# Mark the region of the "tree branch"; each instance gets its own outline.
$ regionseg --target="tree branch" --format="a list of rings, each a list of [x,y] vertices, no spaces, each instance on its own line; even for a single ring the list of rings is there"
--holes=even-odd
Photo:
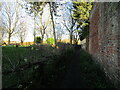
[[[70,29],[65,25],[67,24],[62,23],[66,28],[70,33]]]

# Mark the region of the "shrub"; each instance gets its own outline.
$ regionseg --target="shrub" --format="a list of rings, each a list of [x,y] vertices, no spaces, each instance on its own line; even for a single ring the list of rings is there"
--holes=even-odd
[[[54,38],[49,38],[46,40],[47,44],[54,44]]]
[[[35,40],[36,43],[39,44],[43,41],[42,40],[41,37],[36,37]]]

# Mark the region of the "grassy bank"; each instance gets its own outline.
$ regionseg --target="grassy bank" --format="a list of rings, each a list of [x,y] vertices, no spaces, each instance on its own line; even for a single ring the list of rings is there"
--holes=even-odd
[[[111,83],[106,77],[105,73],[104,73],[102,69],[101,71],[100,65],[95,63],[93,59],[92,61],[92,56],[83,50],[80,51],[80,56],[81,64],[80,62],[81,72],[82,77],[83,76],[85,84],[86,84],[86,88],[114,88],[114,87]]]
[[[9,88],[7,87],[14,88],[12,87],[19,88],[26,88],[39,87],[37,88],[43,87],[47,87],[51,85],[50,83],[53,83],[57,77],[57,73],[59,73],[63,67],[64,64],[68,59],[65,59],[65,57],[67,58],[68,58],[68,54],[70,56],[72,51],[73,51],[73,47],[72,49],[71,46],[67,46],[67,47],[60,46],[59,49],[54,48],[50,46],[44,46],[45,45],[41,46],[25,47],[3,47],[3,51],[2,49],[3,54],[2,61],[3,71],[13,70],[18,67],[26,64],[29,63],[41,61],[45,61],[44,64],[43,71],[44,72],[40,73],[41,67],[37,66],[30,67],[29,69],[21,71],[22,72],[16,72],[10,73],[6,75],[3,74],[3,88]],[[61,59],[62,58],[64,58],[64,59],[65,60]],[[42,79],[41,77],[42,74]]]
[[[83,50],[75,50],[72,46],[68,45],[63,45],[58,48],[58,49],[48,46],[44,46],[38,47],[40,46],[28,47],[17,47],[19,48],[13,47],[3,47],[3,57],[2,61],[3,71],[10,70],[14,70],[14,68],[18,67],[27,63],[30,63],[40,61],[46,61],[42,64],[44,64],[44,67],[42,67],[42,74],[41,71],[41,67],[37,66],[30,67],[29,69],[19,72],[15,73],[15,72],[5,75],[3,73],[3,88],[7,88],[9,87],[14,88],[12,87],[21,88],[48,88],[53,87],[51,88],[57,87],[59,86],[69,66],[74,60],[75,59],[79,59],[80,61],[79,65],[80,69],[80,75],[84,84],[82,87],[87,88],[114,88],[114,87],[106,77],[104,72],[100,69],[100,66],[93,61],[91,55],[86,52]]]

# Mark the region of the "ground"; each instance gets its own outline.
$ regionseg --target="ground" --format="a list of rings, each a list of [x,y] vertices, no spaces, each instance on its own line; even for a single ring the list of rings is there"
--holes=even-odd
[[[46,59],[47,61],[48,62],[44,63],[44,67],[42,73],[40,73],[40,71],[41,67],[38,67],[36,66],[27,70],[24,70],[20,72],[16,72],[5,75],[3,73],[3,87],[7,87],[28,88],[114,88],[114,87],[106,77],[105,74],[98,64],[96,64],[92,58],[92,56],[83,50],[77,47],[75,48],[70,46],[70,48],[66,49],[65,48],[57,49],[45,47],[44,48],[41,52],[41,48],[36,48],[33,50],[30,48],[6,48],[3,49],[3,56],[6,56],[7,58],[4,57],[3,64],[3,70],[7,70],[7,67],[10,71],[11,66],[8,64],[10,64],[7,59],[9,58],[9,59],[14,62],[11,63],[15,63],[15,60],[23,60],[19,65],[25,64],[26,63],[25,58],[25,56],[28,61],[29,62],[33,62],[38,60],[42,60]],[[13,85],[12,87],[11,83],[15,83]],[[17,53],[11,53],[12,51]],[[23,54],[28,53],[25,55]],[[16,54],[15,55],[15,56],[12,55]],[[34,56],[33,58],[31,57]]]
[[[91,58],[88,53],[84,54],[86,53],[82,50],[77,50],[71,59],[71,61],[67,67],[67,69],[58,85],[57,84],[56,88],[114,88],[114,86],[110,83],[108,79],[107,80],[103,71],[102,71],[98,65],[96,65],[92,60],[91,62]]]
[[[80,70],[81,72],[80,65],[81,61],[80,63],[80,56],[79,58],[80,53],[81,52],[77,51],[73,58],[73,59],[70,64],[65,76],[64,77],[62,82],[60,86],[62,88],[79,88],[83,87],[84,83],[82,79],[81,73]]]

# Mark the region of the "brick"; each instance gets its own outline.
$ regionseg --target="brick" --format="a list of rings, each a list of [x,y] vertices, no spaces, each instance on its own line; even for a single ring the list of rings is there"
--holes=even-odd
[[[111,11],[111,8],[115,8],[117,7],[115,3],[95,3],[94,10],[91,14],[90,23],[90,27],[89,44],[89,52],[91,52],[94,58],[95,56],[99,63],[99,61],[100,61],[103,67],[109,75],[108,75],[112,80],[113,78],[113,82],[117,82],[118,78],[117,73],[118,75],[117,70],[120,66],[120,33],[117,32],[120,32],[118,28],[119,28],[118,22],[120,22],[119,16],[117,10],[115,10]],[[120,79],[120,74],[119,76],[119,81]],[[119,11],[120,13],[120,10]]]

